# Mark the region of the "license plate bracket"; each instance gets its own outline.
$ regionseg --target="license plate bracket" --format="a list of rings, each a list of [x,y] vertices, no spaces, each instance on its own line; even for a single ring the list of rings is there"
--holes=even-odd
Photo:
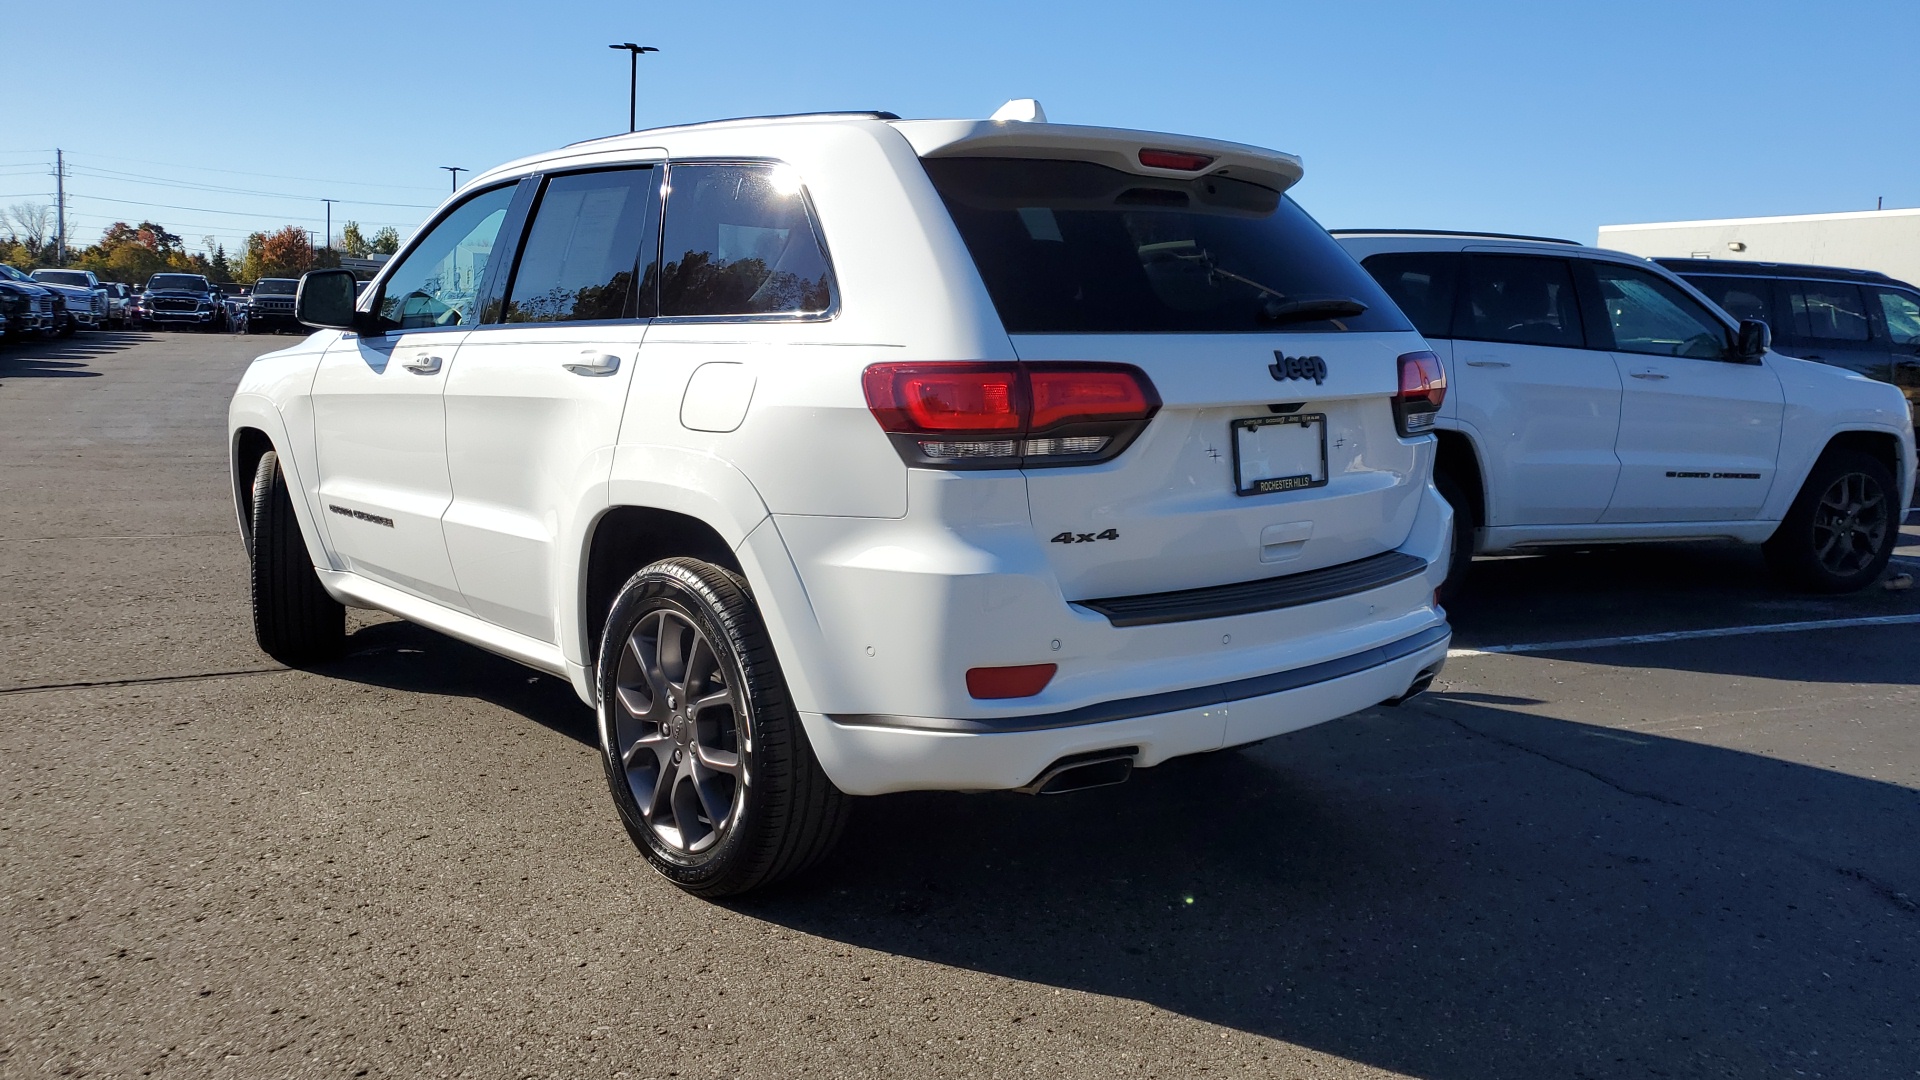
[[[1328,484],[1326,416],[1318,412],[1235,419],[1230,423],[1236,494],[1246,496],[1319,487]]]

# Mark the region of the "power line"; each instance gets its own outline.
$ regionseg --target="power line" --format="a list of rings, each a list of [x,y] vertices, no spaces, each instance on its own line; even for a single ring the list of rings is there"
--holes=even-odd
[[[135,175],[87,166],[78,166],[77,171],[83,175],[90,175],[113,182],[142,184],[208,192],[313,202],[313,196],[211,185],[204,185],[172,180],[139,177]],[[352,199],[339,201],[355,205],[423,209],[433,209],[435,204],[414,204]]]
[[[343,185],[386,188],[396,190],[438,191],[437,187],[406,184],[390,184],[368,181],[343,180],[328,178],[293,176],[285,174],[272,174],[195,165],[127,158],[114,155],[86,154],[91,158],[137,164],[156,165],[169,168],[300,181],[319,184]]]
[[[256,218],[283,218],[289,221],[318,221],[322,219],[311,216],[252,211],[237,211],[154,203],[95,195],[76,196],[86,199],[152,208],[168,209]],[[413,227],[418,222],[368,221],[361,224],[390,225],[397,227]]]

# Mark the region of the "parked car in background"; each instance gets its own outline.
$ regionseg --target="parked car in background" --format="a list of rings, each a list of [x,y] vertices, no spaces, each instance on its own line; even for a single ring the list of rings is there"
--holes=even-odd
[[[124,283],[116,282],[102,282],[102,288],[107,292],[108,306],[108,326],[119,328],[129,325],[129,312],[134,294],[132,287]]]
[[[54,297],[51,291],[0,276],[0,312],[6,316],[5,337],[9,340],[41,336],[52,333],[56,327]]]
[[[67,295],[69,314],[82,329],[100,329],[106,327],[110,313],[107,293],[93,272],[82,270],[43,268],[32,271],[30,276],[37,282],[50,287],[75,290]]]
[[[1734,319],[1670,271],[1639,257],[1549,239],[1407,231],[1339,231],[1336,236],[1395,299],[1446,362],[1451,387],[1441,414],[1436,484],[1456,509],[1459,552],[1501,553],[1553,545],[1670,539],[1727,539],[1763,544],[1770,564],[1804,588],[1831,593],[1858,589],[1879,577],[1897,542],[1900,518],[1916,473],[1913,425],[1907,403],[1895,388],[1771,350],[1767,322]]]
[[[281,278],[262,278],[254,283],[247,312],[246,332],[250,334],[277,332],[284,330],[305,331],[295,318],[294,301],[299,279]]]
[[[228,328],[236,331],[244,329],[243,323],[248,312],[251,285],[229,282],[218,284],[228,319]]]
[[[1432,594],[1445,570],[1452,516],[1429,482],[1443,383],[1437,360],[1386,296],[1285,193],[1303,172],[1292,154],[1188,136],[1003,119],[906,122],[870,113],[734,120],[597,139],[493,169],[465,185],[358,297],[349,270],[310,271],[299,288],[300,318],[325,332],[253,361],[230,404],[233,491],[251,558],[256,638],[270,656],[307,665],[345,647],[342,602],[385,609],[567,679],[597,714],[612,797],[636,844],[668,879],[701,896],[743,892],[806,867],[833,844],[853,795],[919,789],[1061,791],[1121,781],[1136,767],[1276,736],[1423,691],[1444,662],[1451,631]]]
[[[211,331],[224,330],[229,324],[224,302],[218,289],[203,275],[179,273],[160,273],[150,278],[144,292],[141,307],[141,320],[143,326],[178,326]]]
[[[1880,272],[1810,265],[1701,259],[1660,258],[1653,260],[1677,274],[1736,317],[1764,319],[1773,329],[1775,348],[1796,357],[1842,367],[1900,387],[1916,419],[1920,423],[1920,288]]]
[[[83,291],[35,281],[31,276],[8,264],[0,263],[0,280],[35,298],[31,319],[16,334],[28,332],[44,335],[72,336],[79,324],[70,314],[67,307],[69,295],[79,296]]]

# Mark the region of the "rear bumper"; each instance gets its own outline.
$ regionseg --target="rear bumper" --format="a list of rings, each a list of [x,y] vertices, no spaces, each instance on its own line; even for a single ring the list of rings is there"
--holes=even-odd
[[[1442,620],[1396,641],[1313,665],[1225,683],[1103,703],[1060,713],[987,720],[957,720],[902,716],[801,714],[808,736],[827,773],[844,792],[862,795],[921,789],[1002,790],[1024,786],[1061,757],[1123,747],[1136,747],[1135,764],[1145,768],[1175,757],[1254,742],[1326,722],[1404,694],[1423,675],[1432,675],[1443,665],[1451,638],[1450,627]]]

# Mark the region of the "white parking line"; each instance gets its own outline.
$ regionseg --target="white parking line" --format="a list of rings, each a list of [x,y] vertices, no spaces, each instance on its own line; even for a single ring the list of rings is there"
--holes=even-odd
[[[1553,642],[1545,642],[1453,649],[1448,650],[1449,659],[1486,655],[1573,651],[1628,645],[1765,634],[1772,634],[1871,626],[1920,625],[1920,613],[1912,614],[1862,617],[1729,627]]]

